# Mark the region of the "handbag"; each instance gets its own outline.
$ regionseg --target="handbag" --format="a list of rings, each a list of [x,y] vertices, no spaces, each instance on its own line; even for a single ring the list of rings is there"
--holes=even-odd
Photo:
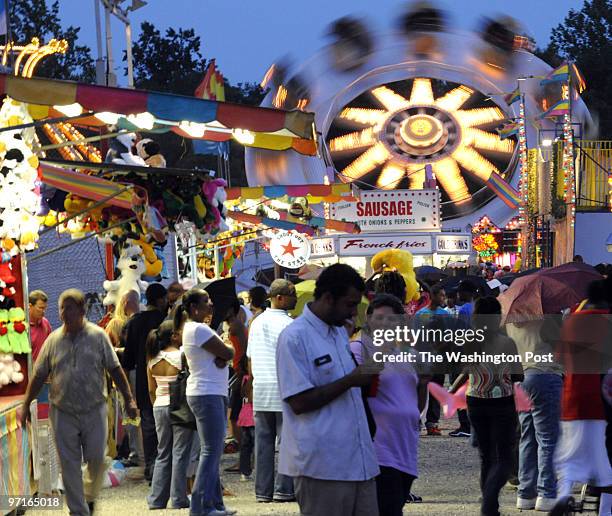
[[[177,375],[176,379],[169,384],[169,416],[171,424],[191,429],[196,429],[196,419],[188,404],[186,394],[187,380],[190,374],[186,358],[184,353],[181,353],[181,361],[182,369]]]

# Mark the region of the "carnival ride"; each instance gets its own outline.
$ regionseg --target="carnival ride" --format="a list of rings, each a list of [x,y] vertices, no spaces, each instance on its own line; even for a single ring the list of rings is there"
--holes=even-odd
[[[408,8],[400,18],[397,29],[387,33],[375,33],[365,21],[350,17],[337,20],[329,29],[330,44],[305,62],[293,67],[287,60],[274,64],[262,82],[271,89],[261,105],[287,109],[305,109],[314,113],[321,145],[320,156],[309,157],[290,152],[281,153],[258,149],[246,149],[246,168],[249,185],[322,183],[326,180],[354,183],[361,188],[422,188],[426,167],[430,165],[441,191],[443,217],[451,226],[462,228],[486,214],[504,225],[515,213],[486,184],[494,172],[514,187],[518,185],[519,157],[516,137],[501,140],[495,131],[501,124],[518,118],[518,105],[508,106],[503,97],[516,89],[519,80],[527,118],[526,136],[529,148],[537,147],[539,128],[555,132],[556,126],[550,121],[532,122],[534,116],[547,109],[562,97],[559,83],[541,88],[539,80],[551,71],[551,67],[533,54],[534,46],[512,19],[483,20],[480,31],[460,31],[452,29],[444,12],[423,1]],[[584,104],[577,94],[572,99],[572,117],[585,133],[594,127]]]

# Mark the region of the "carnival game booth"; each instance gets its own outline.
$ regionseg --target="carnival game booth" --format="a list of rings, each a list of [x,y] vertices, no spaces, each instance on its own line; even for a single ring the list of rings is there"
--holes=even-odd
[[[278,150],[290,149],[312,155],[316,152],[312,114],[257,108],[191,97],[89,85],[0,74],[0,94],[5,95],[0,112],[0,162],[4,176],[0,190],[0,214],[3,223],[0,229],[0,495],[25,495],[30,493],[30,451],[40,436],[36,427],[37,410],[33,410],[32,440],[20,425],[19,408],[31,369],[30,347],[27,335],[26,282],[28,261],[41,258],[96,236],[106,242],[106,282],[97,289],[104,294],[104,307],[115,306],[122,293],[132,289],[144,291],[144,279],[158,282],[164,264],[158,251],[167,241],[170,233],[179,230],[190,233],[199,244],[228,229],[225,223],[225,182],[210,175],[208,171],[166,168],[163,156],[156,154],[138,134],[150,132],[162,133],[170,130],[185,138],[225,141],[232,138],[243,144]],[[68,234],[73,240],[29,257],[24,253],[37,250],[40,230]],[[62,159],[40,158],[33,151],[42,147],[36,132],[44,129],[53,150],[59,149]],[[106,160],[91,144],[104,139],[102,133],[110,131],[113,138]],[[67,122],[98,131],[99,137],[84,138]],[[34,455],[35,480],[42,459],[42,455]],[[112,277],[117,269],[122,274],[116,278]]]

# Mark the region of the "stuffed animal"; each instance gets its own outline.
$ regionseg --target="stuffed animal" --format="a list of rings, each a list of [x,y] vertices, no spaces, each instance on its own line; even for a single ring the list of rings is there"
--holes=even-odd
[[[164,157],[160,152],[160,147],[158,143],[150,139],[141,139],[136,145],[137,153],[145,162],[149,167],[166,168],[166,161]]]
[[[161,272],[163,268],[163,261],[159,259],[152,245],[142,237],[138,240],[132,240],[129,242],[142,248],[141,249],[144,260],[145,269],[144,276],[151,278],[157,277]]]
[[[127,165],[146,166],[145,161],[133,151],[136,141],[136,135],[133,133],[121,133],[110,141],[110,148],[106,155],[105,162],[119,164]]]
[[[40,223],[36,215],[40,206],[40,196],[37,192],[38,167],[39,162],[31,147],[35,142],[36,135],[29,129],[3,131],[0,136],[0,238],[10,237],[19,245],[17,252],[35,249],[38,236],[38,231]],[[0,127],[9,127],[33,122],[24,104],[6,98],[0,110]]]
[[[407,251],[395,249],[389,249],[378,253],[374,255],[371,261],[371,267],[376,272],[395,271],[399,272],[403,276],[406,286],[406,296],[405,303],[419,299],[419,287],[413,267],[413,258],[411,253]]]
[[[6,309],[0,309],[0,353],[11,353],[11,347],[8,335],[8,328],[7,326],[9,322],[9,311]]]
[[[129,245],[122,250],[117,264],[120,274],[118,279],[111,281],[107,280],[102,284],[107,293],[103,301],[104,306],[117,305],[122,296],[130,290],[135,290],[143,294],[149,284],[141,280],[141,277],[146,270],[142,254],[141,248],[134,245]]]
[[[15,289],[13,286],[17,280],[15,276],[13,275],[10,261],[12,256],[7,252],[2,252],[0,259],[0,301],[2,301],[6,298],[12,298],[15,294]]]
[[[31,348],[25,323],[25,311],[20,307],[14,307],[9,310],[8,336],[13,353],[31,353]]]
[[[8,384],[12,382],[15,383],[19,383],[23,381],[24,377],[23,372],[22,374],[20,364],[14,359],[13,355],[9,353],[10,354],[0,354],[0,387]]]
[[[229,227],[225,221],[227,210],[224,204],[227,199],[227,195],[225,191],[226,183],[223,179],[219,178],[204,182],[202,186],[202,190],[210,206],[210,211],[204,219],[206,224],[203,230],[211,234],[228,231]]]

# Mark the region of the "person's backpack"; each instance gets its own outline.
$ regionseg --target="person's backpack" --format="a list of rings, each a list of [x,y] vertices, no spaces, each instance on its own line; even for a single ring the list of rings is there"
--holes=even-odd
[[[192,429],[196,429],[196,422],[195,417],[190,408],[187,402],[186,390],[187,380],[190,374],[186,358],[183,352],[181,358],[182,368],[174,381],[169,383],[169,415],[171,424]]]

